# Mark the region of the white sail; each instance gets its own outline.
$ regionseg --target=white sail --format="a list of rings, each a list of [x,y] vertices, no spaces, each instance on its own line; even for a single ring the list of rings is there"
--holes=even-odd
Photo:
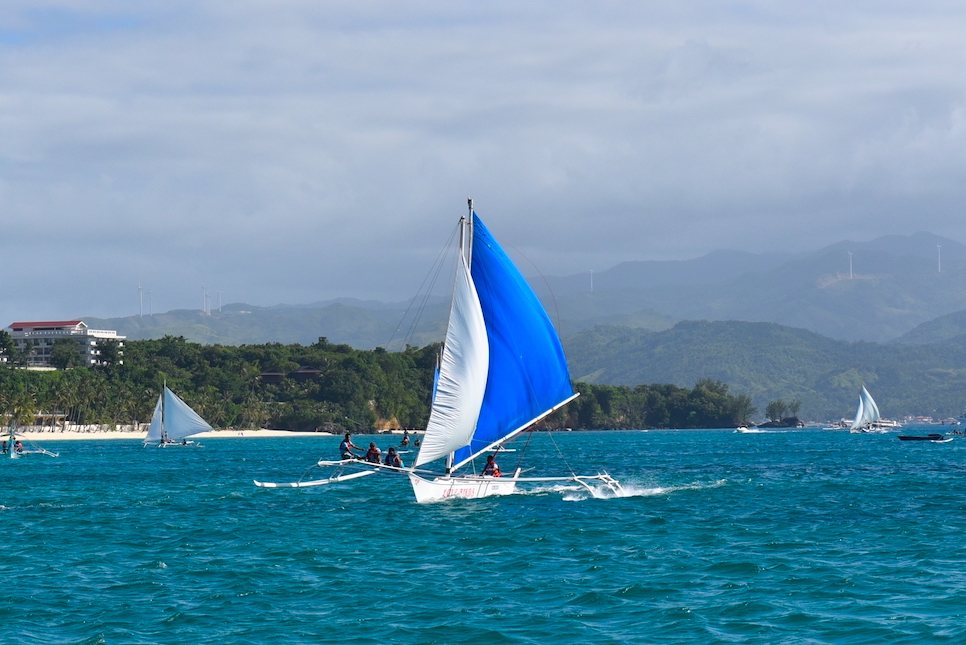
[[[420,451],[415,462],[416,467],[447,455],[469,443],[476,426],[485,391],[489,365],[489,348],[486,329],[478,296],[465,260],[461,257],[459,264],[445,343],[439,369],[439,378],[430,417]]]
[[[865,415],[867,418],[869,424],[874,423],[880,420],[880,412],[875,402],[866,388],[863,386],[862,395],[864,399],[864,405]]]
[[[164,387],[164,435],[169,440],[178,440],[205,431],[212,430],[212,427],[189,406],[169,389]]]
[[[856,430],[866,428],[880,419],[880,414],[877,405],[864,385],[860,394],[855,419],[851,427],[852,430]]]
[[[162,395],[159,395],[148,431],[146,438],[144,443],[161,441],[164,432],[163,421],[163,402]]]

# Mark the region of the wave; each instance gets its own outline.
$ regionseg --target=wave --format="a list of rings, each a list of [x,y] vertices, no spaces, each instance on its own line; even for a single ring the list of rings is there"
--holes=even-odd
[[[727,479],[721,479],[711,482],[696,482],[682,485],[664,486],[649,486],[632,483],[623,483],[619,492],[614,490],[603,484],[590,485],[590,490],[586,487],[571,483],[548,485],[517,490],[516,494],[531,495],[539,495],[551,493],[563,494],[563,501],[584,501],[590,499],[617,499],[639,497],[650,497],[671,494],[676,492],[717,488],[727,484]]]

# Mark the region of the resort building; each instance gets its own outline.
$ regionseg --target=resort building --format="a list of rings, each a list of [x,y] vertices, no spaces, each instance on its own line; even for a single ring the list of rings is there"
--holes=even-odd
[[[65,321],[14,322],[9,327],[14,346],[19,353],[27,352],[26,361],[27,367],[51,368],[51,353],[57,339],[70,339],[77,343],[82,365],[89,366],[102,364],[101,353],[105,340],[117,341],[119,350],[123,345],[124,336],[119,336],[115,330],[91,330],[82,320]]]

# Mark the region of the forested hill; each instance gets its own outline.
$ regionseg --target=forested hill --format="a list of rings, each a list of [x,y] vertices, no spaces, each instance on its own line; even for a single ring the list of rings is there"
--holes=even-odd
[[[829,420],[853,415],[861,385],[869,387],[884,416],[897,417],[907,414],[923,414],[941,418],[960,414],[966,404],[966,349],[954,342],[925,345],[885,344],[833,340],[810,331],[769,323],[687,321],[661,332],[603,326],[577,334],[564,342],[574,378],[596,383],[619,384],[656,383],[692,384],[702,377],[727,383],[733,392],[749,394],[760,411],[773,399],[801,400],[801,419]]]
[[[404,427],[426,427],[438,346],[410,347],[404,351],[360,350],[321,339],[310,346],[273,344],[238,346],[202,345],[167,336],[161,339],[126,342],[122,362],[91,368],[78,367],[59,371],[30,371],[14,367],[18,356],[0,365],[0,416],[12,416],[22,424],[32,424],[37,416],[53,416],[84,424],[126,424],[149,421],[158,393],[165,383],[215,427],[266,427],[337,432]],[[670,385],[629,387],[577,384],[582,396],[543,422],[542,427],[589,429],[664,427],[725,427],[744,422],[752,410],[749,398],[730,394],[726,385],[705,380],[690,389]]]

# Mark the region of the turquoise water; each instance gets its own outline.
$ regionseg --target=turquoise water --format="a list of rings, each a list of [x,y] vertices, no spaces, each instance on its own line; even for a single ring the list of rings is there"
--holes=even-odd
[[[407,481],[378,475],[339,486],[281,490],[257,489],[250,480],[293,481],[320,456],[335,457],[338,439],[214,439],[198,449],[144,449],[135,441],[49,442],[62,456],[0,461],[5,500],[0,508],[3,554],[0,563],[0,643],[19,643],[497,643],[966,643],[966,557],[961,548],[966,522],[966,439],[943,444],[899,442],[894,435],[860,435],[815,431],[744,435],[723,431],[654,431],[534,435],[525,460],[534,475],[567,472],[553,442],[581,475],[603,468],[623,480],[631,496],[598,500],[576,489],[548,486],[510,497],[416,505]],[[515,466],[519,452],[500,458],[504,472]]]

